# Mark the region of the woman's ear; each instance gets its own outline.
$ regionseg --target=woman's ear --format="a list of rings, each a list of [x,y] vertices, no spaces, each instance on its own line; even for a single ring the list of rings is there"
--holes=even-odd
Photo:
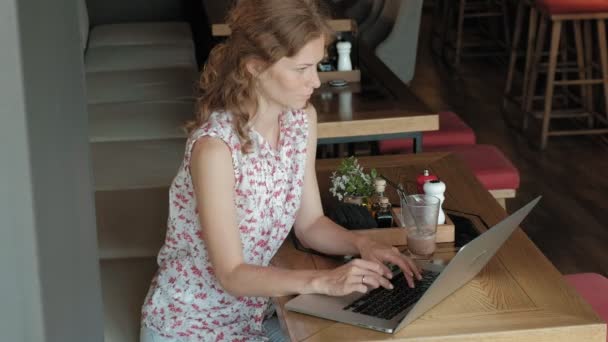
[[[249,73],[254,77],[258,77],[262,72],[264,68],[264,64],[261,60],[254,58],[250,58],[246,63],[246,68]]]

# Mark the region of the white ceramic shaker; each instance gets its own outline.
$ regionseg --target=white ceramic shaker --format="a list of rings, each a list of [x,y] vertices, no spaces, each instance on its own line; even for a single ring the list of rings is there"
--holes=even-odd
[[[440,199],[438,219],[438,224],[444,224],[446,219],[445,214],[442,208],[443,203],[445,199],[445,193],[446,187],[445,183],[439,180],[433,180],[425,182],[423,188],[425,194],[434,196]]]
[[[336,47],[338,54],[337,71],[348,71],[352,70],[352,65],[350,55],[352,44],[347,41],[341,41],[336,44]]]

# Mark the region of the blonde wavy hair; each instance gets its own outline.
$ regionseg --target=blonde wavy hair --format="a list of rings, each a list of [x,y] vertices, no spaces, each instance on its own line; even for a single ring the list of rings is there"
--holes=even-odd
[[[260,61],[268,68],[282,58],[295,56],[305,44],[316,38],[324,37],[327,45],[333,40],[334,33],[328,23],[328,15],[316,0],[239,0],[229,13],[227,19],[231,34],[226,41],[214,47],[202,72],[199,85],[201,94],[198,99],[196,118],[186,126],[189,133],[206,122],[213,111],[225,110],[232,113],[236,131],[240,140],[243,154],[251,151],[251,141],[249,137],[250,123],[257,109],[257,95],[254,76],[247,70],[246,64],[253,59]]]

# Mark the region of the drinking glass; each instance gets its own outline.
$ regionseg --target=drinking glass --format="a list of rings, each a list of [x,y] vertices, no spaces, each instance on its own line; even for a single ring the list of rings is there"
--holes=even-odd
[[[401,196],[401,224],[406,229],[407,237],[407,247],[413,258],[422,259],[427,259],[431,258],[436,248],[436,237],[438,217],[440,201],[437,197],[429,195],[423,195],[418,194],[414,195]]]

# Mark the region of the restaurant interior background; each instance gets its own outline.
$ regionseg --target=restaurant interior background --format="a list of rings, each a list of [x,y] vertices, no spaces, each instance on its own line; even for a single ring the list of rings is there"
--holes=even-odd
[[[1,216],[9,218],[6,224],[18,226],[16,216],[37,217],[28,222],[35,228],[29,233],[38,234],[40,240],[10,236],[1,245],[8,261],[22,260],[32,274],[43,271],[39,279],[32,275],[17,279],[15,283],[3,284],[10,290],[21,289],[12,306],[20,309],[23,316],[44,306],[49,310],[56,309],[77,320],[81,317],[90,317],[78,330],[99,332],[97,309],[101,308],[102,294],[111,296],[116,287],[104,288],[104,269],[115,277],[129,279],[131,272],[119,265],[123,262],[142,271],[149,279],[155,267],[137,253],[149,253],[145,248],[116,252],[114,243],[122,237],[117,221],[136,222],[141,227],[166,220],[165,187],[154,184],[149,187],[127,181],[114,184],[110,181],[117,171],[101,164],[96,158],[122,158],[120,162],[126,165],[131,151],[164,151],[167,145],[182,146],[184,137],[176,130],[165,131],[167,139],[144,146],[145,135],[125,141],[115,138],[88,141],[87,119],[79,116],[89,108],[90,121],[95,123],[94,103],[87,103],[83,77],[103,70],[87,69],[86,60],[82,70],[74,71],[73,65],[82,65],[78,59],[89,53],[92,45],[81,47],[83,37],[73,30],[80,25],[75,5],[56,6],[35,0],[27,0],[19,4],[14,0],[0,5],[1,13],[17,13],[18,23],[3,19],[0,29],[3,44],[22,45],[27,57],[21,63],[17,54],[4,50],[0,64],[0,73],[6,76],[0,93],[11,94],[9,83],[22,77],[16,70],[31,68],[22,87],[25,107],[38,110],[36,115],[24,116],[23,122],[0,116],[3,145],[2,156],[14,155],[16,151],[5,149],[9,145],[23,155],[11,172],[1,183],[10,193],[21,193],[32,184],[36,185],[31,194],[36,204],[32,205],[27,198],[17,198],[13,204],[0,205]],[[520,181],[515,198],[507,199],[507,210],[520,207],[539,194],[544,198],[522,227],[528,236],[562,273],[593,272],[608,275],[608,231],[605,217],[608,181],[603,173],[608,167],[606,135],[552,136],[544,149],[539,146],[540,121],[532,118],[526,131],[521,128],[522,114],[517,104],[503,105],[509,62],[510,45],[496,56],[464,57],[456,67],[433,50],[432,37],[442,20],[441,14],[435,11],[436,1],[425,0],[422,11],[413,78],[406,86],[434,112],[450,111],[455,113],[474,130],[477,144],[496,145],[519,171]],[[157,107],[181,111],[177,116],[182,121],[191,116],[192,100],[181,92],[194,91],[188,82],[196,79],[195,67],[200,67],[217,38],[212,37],[209,18],[205,15],[205,3],[192,0],[114,1],[87,0],[88,28],[115,23],[184,22],[192,29],[193,44],[185,43],[179,48],[194,53],[197,59],[180,61],[181,74],[168,81],[168,88],[179,100],[172,104],[163,103]],[[91,303],[89,310],[69,312],[69,307],[52,301],[52,297],[72,293],[75,302],[81,300]],[[126,237],[141,247],[163,238],[160,228],[145,237],[140,230]],[[116,217],[103,216],[123,203],[138,204],[143,198],[142,205],[134,205],[143,214],[134,218],[121,211]],[[67,342],[71,333],[62,322],[55,331],[33,330],[29,333],[53,337],[64,336]],[[342,147],[341,152],[355,151],[360,157],[374,152],[374,147],[359,142],[354,148]],[[52,104],[51,96],[63,97],[63,105],[51,107],[54,114],[69,113],[57,120],[46,111],[45,104]],[[31,306],[20,306],[19,301],[38,290],[49,285]],[[507,6],[509,30],[513,31],[517,6],[514,1]],[[108,175],[92,188],[86,184],[97,169]],[[139,307],[135,305],[114,319],[129,321]],[[598,110],[606,113],[601,91],[594,88]],[[475,35],[480,25],[466,22],[464,33]],[[57,264],[67,262],[73,265],[74,273],[65,273]],[[172,173],[176,166],[171,164],[158,167],[164,172]],[[89,267],[101,264],[101,284],[95,271]],[[29,248],[38,257],[20,259]],[[32,222],[51,222],[52,231]],[[56,318],[39,315],[50,327]],[[110,247],[98,256],[95,245],[104,246]],[[97,231],[81,231],[82,226],[97,227]],[[578,127],[578,123],[565,122],[564,128]],[[32,145],[36,147],[30,164],[29,149]],[[500,36],[503,23],[499,22],[497,30],[494,35]],[[73,278],[72,285],[66,287],[65,278]],[[8,320],[6,324],[18,327],[20,323]],[[516,70],[521,75],[521,54]],[[67,243],[78,247],[72,250],[65,249]],[[11,33],[25,41],[11,40]],[[135,195],[128,190],[144,189]],[[18,138],[8,133],[23,132]],[[157,179],[153,176],[145,180],[154,183]],[[89,191],[95,191],[95,199],[89,197]],[[522,47],[527,36],[522,34]],[[15,249],[22,244],[28,248]]]

